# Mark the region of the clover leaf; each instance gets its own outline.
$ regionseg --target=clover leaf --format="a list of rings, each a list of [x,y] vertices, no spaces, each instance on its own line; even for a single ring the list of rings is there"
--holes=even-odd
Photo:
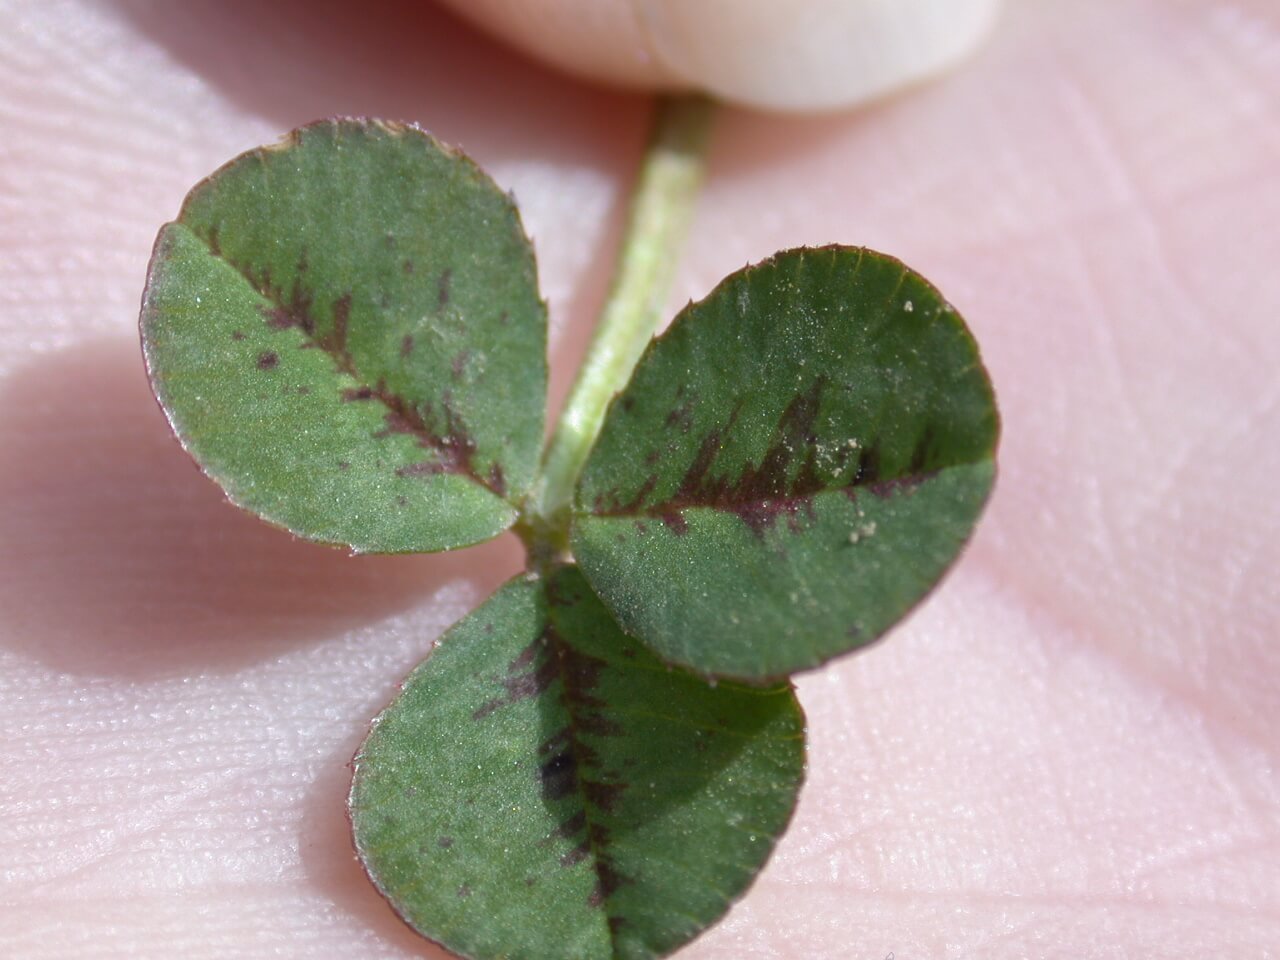
[[[154,389],[185,447],[234,502],[300,536],[369,552],[435,551],[489,540],[516,521],[516,505],[533,480],[545,420],[545,312],[537,293],[533,255],[512,202],[475,165],[411,126],[347,120],[318,123],[296,131],[279,145],[252,151],[226,165],[190,193],[177,220],[162,229],[154,251],[142,312],[142,336]]]
[[[182,444],[232,501],[299,536],[364,552],[426,552],[475,544],[513,527],[528,545],[529,568],[448,632],[377,720],[356,758],[349,804],[356,850],[374,884],[410,926],[465,958],[657,958],[678,948],[720,917],[759,873],[791,815],[804,774],[804,721],[787,676],[878,638],[930,590],[961,550],[992,488],[998,419],[991,385],[965,323],[929,283],[891,257],[849,246],[791,250],[730,276],[647,346],[665,270],[696,186],[707,105],[674,100],[661,107],[612,303],[565,411],[544,450],[546,323],[531,250],[512,202],[469,160],[414,127],[373,120],[321,121],[235,159],[195,188],[156,242],[141,313],[142,340],[153,389]]]
[[[785,252],[726,278],[706,300],[688,307],[643,356],[631,381],[610,409],[577,491],[573,551],[588,578],[625,628],[666,659],[705,674],[755,679],[787,675],[869,642],[893,625],[935,584],[965,542],[992,486],[998,422],[991,386],[964,323],[934,288],[898,261],[870,251],[833,247]]]
[[[789,684],[760,688],[724,683],[711,687],[689,674],[667,669],[639,643],[625,636],[575,568],[562,566],[545,576],[514,579],[442,638],[440,648],[411,675],[395,702],[381,715],[357,757],[350,805],[357,849],[375,883],[410,926],[467,957],[572,957],[584,960],[657,957],[683,944],[720,916],[756,875],[790,816],[803,775],[803,719]]]

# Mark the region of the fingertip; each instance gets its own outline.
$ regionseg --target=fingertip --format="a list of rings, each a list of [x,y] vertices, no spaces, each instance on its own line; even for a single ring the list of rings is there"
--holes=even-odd
[[[681,85],[681,80],[656,59],[643,29],[641,5],[631,0],[442,0],[457,13],[505,41],[540,60],[589,80],[630,87],[662,89]]]
[[[838,109],[871,100],[950,68],[971,53],[991,29],[1000,0],[807,0],[781,11],[775,0],[444,0],[454,9],[516,46],[563,69],[597,81],[653,89],[698,89],[735,103],[781,111],[813,111]]]
[[[784,17],[775,0],[655,0],[646,4],[649,31],[658,59],[685,81],[731,101],[773,110],[806,111],[839,109],[877,98],[954,65],[973,50],[991,27],[999,0],[812,0],[791,6]]]

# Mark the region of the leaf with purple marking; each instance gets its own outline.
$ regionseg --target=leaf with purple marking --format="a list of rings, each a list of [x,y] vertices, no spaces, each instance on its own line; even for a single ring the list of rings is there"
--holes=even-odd
[[[373,121],[320,122],[296,131],[280,144],[244,153],[191,191],[176,221],[161,229],[152,260],[141,318],[144,347],[154,390],[184,446],[234,502],[301,536],[370,553],[443,550],[488,539],[510,526],[536,468],[545,411],[545,311],[538,295],[532,251],[512,203],[474,164],[415,128]]]
[[[788,251],[728,277],[703,301],[687,308],[643,356],[628,387],[613,403],[577,488],[572,545],[582,571],[624,628],[664,658],[706,674],[756,680],[789,674],[870,642],[887,630],[932,588],[964,545],[992,487],[999,422],[992,389],[972,337],[961,319],[931,285],[896,260],[867,250],[834,247]]]
[[[753,880],[788,821],[804,774],[803,718],[790,686],[754,687],[725,682],[715,686],[664,665],[621,631],[576,569],[564,566],[542,579],[516,578],[447,633],[432,656],[414,671],[357,754],[350,807],[357,851],[374,883],[409,925],[464,958],[641,959],[667,955],[716,920]]]

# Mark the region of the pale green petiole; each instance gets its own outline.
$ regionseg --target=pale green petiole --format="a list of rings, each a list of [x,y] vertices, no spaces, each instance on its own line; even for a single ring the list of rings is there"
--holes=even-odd
[[[583,363],[556,426],[518,528],[535,567],[565,552],[568,538],[568,510],[574,486],[600,430],[608,403],[627,384],[633,369],[658,326],[701,181],[714,106],[704,97],[663,98],[657,104],[653,130],[636,185],[612,287]]]

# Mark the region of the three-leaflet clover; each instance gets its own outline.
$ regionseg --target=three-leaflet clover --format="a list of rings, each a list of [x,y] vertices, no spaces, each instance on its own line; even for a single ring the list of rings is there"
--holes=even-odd
[[[715,922],[758,874],[789,819],[804,775],[804,720],[787,676],[877,639],[932,588],[963,546],[992,488],[998,419],[990,383],[964,322],[926,281],[896,260],[864,249],[834,246],[786,251],[734,274],[682,313],[602,395],[568,455],[544,451],[546,318],[530,246],[512,201],[471,162],[410,125],[344,119],[313,124],[234,160],[196,187],[156,243],[141,314],[142,337],[152,385],[181,443],[235,503],[303,538],[379,554],[464,548],[515,528],[529,545],[530,567],[448,632],[378,719],[357,756],[349,803],[356,849],[373,882],[412,927],[466,958],[643,958],[667,955]]]

